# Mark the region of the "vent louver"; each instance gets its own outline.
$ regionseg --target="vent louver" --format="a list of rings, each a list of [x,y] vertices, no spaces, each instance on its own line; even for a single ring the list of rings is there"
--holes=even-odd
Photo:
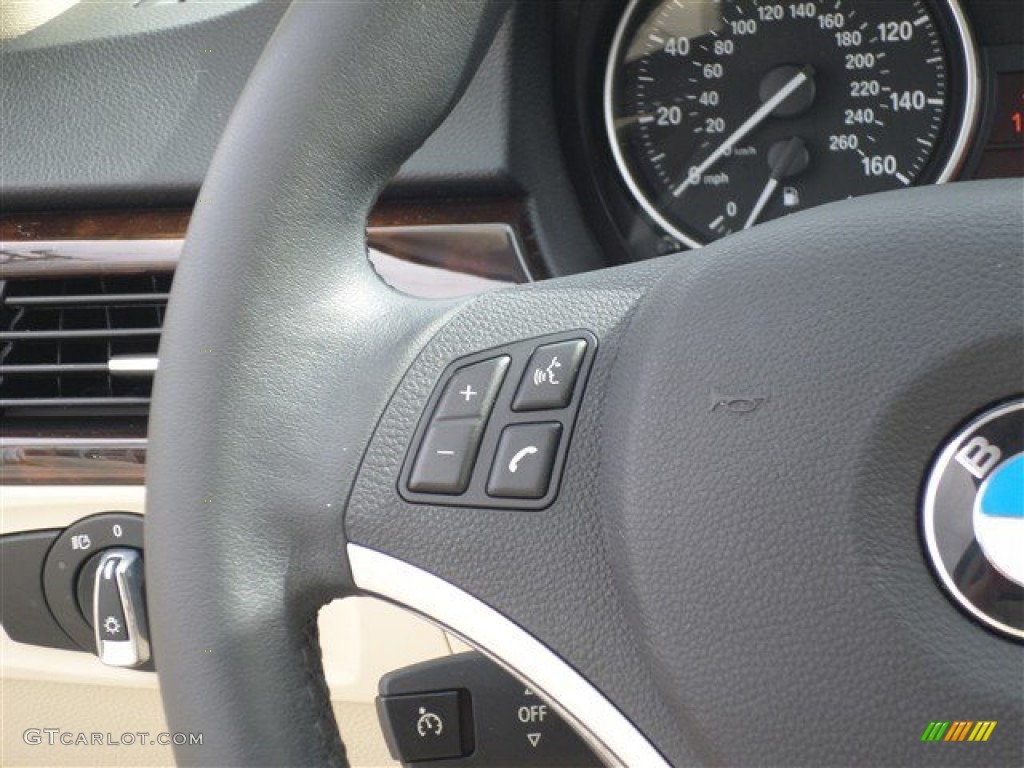
[[[0,328],[0,405],[5,420],[78,416],[122,416],[144,418],[149,401],[162,322],[172,277],[170,272],[65,278],[7,280],[1,283],[2,321]]]

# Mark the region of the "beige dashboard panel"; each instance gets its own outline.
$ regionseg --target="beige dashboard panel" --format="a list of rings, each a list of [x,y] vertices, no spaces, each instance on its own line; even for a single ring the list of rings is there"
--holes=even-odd
[[[76,4],[80,0],[5,0],[0,5],[0,40],[10,40],[25,34],[61,14]]]
[[[0,694],[0,704],[3,714],[0,730],[0,766],[174,766],[172,748],[155,743],[157,735],[166,731],[158,690],[132,689],[62,683],[4,679]],[[334,702],[334,710],[351,765],[355,768],[389,768],[394,765],[383,742],[373,704]],[[96,733],[99,737],[97,744],[62,744],[76,739],[83,733],[87,742]],[[126,734],[131,734],[133,744],[119,744]],[[146,734],[144,745],[138,743],[140,732]],[[53,745],[47,730],[52,732]]]
[[[171,747],[158,745],[130,746],[47,744],[48,735],[40,734],[41,744],[33,744],[24,736],[27,729],[57,728],[69,733],[163,732],[164,727],[156,674],[107,667],[91,654],[36,647],[15,642],[0,632],[0,683],[2,687],[2,740],[0,744],[0,765],[171,765]],[[437,627],[412,614],[384,602],[367,598],[339,600],[323,608],[319,620],[325,672],[349,757],[354,767],[391,766],[372,704],[380,676],[394,669],[452,653],[452,639]],[[105,511],[144,512],[143,487],[97,486],[0,486],[0,533],[65,527],[85,516]]]

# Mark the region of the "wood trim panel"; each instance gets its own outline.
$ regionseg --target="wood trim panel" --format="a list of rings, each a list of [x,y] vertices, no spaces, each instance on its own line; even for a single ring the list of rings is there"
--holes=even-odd
[[[442,199],[436,200],[381,200],[374,208],[367,222],[369,246],[401,260],[505,282],[522,282],[546,276],[537,253],[537,244],[522,200],[504,198],[493,200]],[[183,209],[160,210],[10,213],[0,216],[0,264],[9,277],[33,273],[57,276],[84,271],[119,272],[173,268],[192,213]],[[503,224],[509,227],[520,250],[515,257],[496,258],[493,252],[482,254],[471,246],[449,248],[440,253],[436,248],[418,249],[415,242],[400,233],[418,227],[463,226],[475,224]]]
[[[173,210],[52,212],[8,214],[0,217],[0,241],[6,242],[85,240],[182,240],[192,212],[186,210]]]
[[[144,485],[146,451],[145,440],[118,441],[114,440],[50,439],[5,439],[0,444],[0,483],[7,485]]]
[[[422,296],[462,295],[544,277],[524,203],[514,199],[480,200],[443,199],[439,200],[380,201],[366,222],[371,260],[382,277],[399,289]],[[0,279],[34,278],[172,271],[177,263],[191,214],[190,210],[159,210],[14,213],[0,215]],[[124,418],[116,430],[98,426],[93,419],[85,426],[68,423],[52,428],[52,417],[44,421],[8,419],[0,445],[0,483],[13,485],[34,484],[143,484],[145,467],[145,442],[141,431],[124,432]],[[141,428],[145,417],[138,415],[129,421]]]

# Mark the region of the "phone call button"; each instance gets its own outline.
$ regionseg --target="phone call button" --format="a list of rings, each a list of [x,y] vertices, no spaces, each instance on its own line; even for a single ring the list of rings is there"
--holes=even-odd
[[[556,422],[518,424],[506,427],[501,434],[488,481],[487,494],[494,497],[538,499],[547,494],[562,429],[561,424]]]

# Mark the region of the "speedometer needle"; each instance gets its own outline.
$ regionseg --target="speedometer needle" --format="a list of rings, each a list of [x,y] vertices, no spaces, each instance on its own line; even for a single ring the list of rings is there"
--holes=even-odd
[[[699,165],[690,169],[685,180],[671,191],[676,198],[694,184],[698,183],[705,172],[759,125],[784,101],[794,92],[814,76],[814,69],[809,64],[794,76],[772,97],[766,101],[742,124],[704,161]]]
[[[744,224],[743,229],[749,229],[757,220],[777,188],[779,184],[779,180],[772,176],[764,188],[749,216]]]
[[[792,137],[784,146],[776,161],[772,164],[769,181],[762,191],[742,229],[749,229],[758,219],[774,193],[782,179],[794,174],[807,167],[807,152],[805,142],[798,137]]]

